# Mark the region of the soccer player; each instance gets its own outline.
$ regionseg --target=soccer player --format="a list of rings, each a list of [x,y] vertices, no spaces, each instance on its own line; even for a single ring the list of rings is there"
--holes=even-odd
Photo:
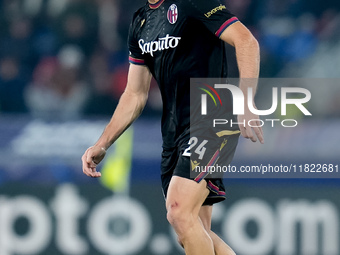
[[[128,41],[130,54],[129,59],[130,63],[127,86],[108,125],[95,145],[87,149],[82,158],[83,172],[90,177],[98,177],[102,175],[95,169],[104,157],[107,150],[141,113],[147,101],[151,75],[155,78],[160,88],[163,101],[162,131],[163,145],[161,176],[163,189],[166,200],[167,218],[178,235],[178,239],[188,255],[230,255],[234,253],[230,247],[210,229],[211,225],[212,205],[223,200],[225,195],[222,179],[191,178],[190,174],[191,170],[190,154],[188,150],[190,135],[190,77],[227,77],[227,70],[225,48],[225,42],[235,47],[238,66],[241,80],[239,86],[247,97],[247,87],[257,88],[256,82],[249,82],[248,78],[259,78],[259,47],[257,41],[246,27],[233,15],[229,11],[221,0],[150,0],[135,13],[130,28]],[[234,142],[223,143],[224,147],[219,158],[223,159],[221,164],[230,162],[235,150],[239,133],[255,142],[259,140],[263,144],[263,136],[261,128],[239,124],[240,131],[231,132],[228,138]],[[245,123],[249,120],[259,118],[246,108],[244,115],[238,117],[238,123]]]

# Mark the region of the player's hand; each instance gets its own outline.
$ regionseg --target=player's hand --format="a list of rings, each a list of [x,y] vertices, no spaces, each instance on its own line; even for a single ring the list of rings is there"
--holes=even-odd
[[[241,135],[245,138],[249,139],[253,142],[256,142],[258,138],[261,144],[264,144],[263,129],[262,131],[261,123],[259,120],[259,116],[255,114],[254,114],[247,109],[249,107],[245,107],[245,114],[243,115],[238,115],[239,129],[240,127]],[[250,122],[250,123],[247,122],[251,121]]]
[[[101,176],[101,173],[96,170],[97,165],[101,162],[104,157],[105,157],[106,151],[103,147],[93,146],[87,149],[82,157],[82,161],[83,173],[90,177],[92,177],[96,178]]]

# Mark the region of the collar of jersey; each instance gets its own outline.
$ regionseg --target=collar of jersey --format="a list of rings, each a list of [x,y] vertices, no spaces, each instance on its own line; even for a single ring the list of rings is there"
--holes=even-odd
[[[159,0],[157,3],[153,4],[149,3],[149,7],[152,9],[156,9],[157,8],[161,5],[162,5],[162,3],[166,0]]]

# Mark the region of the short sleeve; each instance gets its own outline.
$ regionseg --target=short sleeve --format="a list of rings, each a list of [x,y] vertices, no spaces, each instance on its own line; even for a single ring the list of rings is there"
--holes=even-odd
[[[130,25],[128,39],[129,58],[129,62],[133,64],[140,65],[145,65],[145,62],[144,57],[140,48],[139,47],[137,33],[141,26],[141,22],[143,22],[141,18],[140,19],[136,13]]]
[[[189,8],[189,12],[191,17],[200,21],[213,33],[218,37],[220,37],[224,30],[226,29],[231,25],[239,21],[238,18],[229,11],[224,3],[220,0],[187,0],[187,7]]]

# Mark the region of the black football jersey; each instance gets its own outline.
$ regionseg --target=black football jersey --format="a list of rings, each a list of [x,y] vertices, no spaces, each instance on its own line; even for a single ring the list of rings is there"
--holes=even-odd
[[[219,37],[227,27],[239,20],[230,13],[221,0],[161,0],[154,4],[147,3],[135,13],[130,27],[128,43],[130,53],[129,60],[131,64],[146,65],[159,85],[163,101],[162,129],[163,143],[163,148],[172,148],[178,146],[180,141],[188,135],[190,123],[190,78],[209,77],[227,77],[227,63],[225,51],[225,44]]]

